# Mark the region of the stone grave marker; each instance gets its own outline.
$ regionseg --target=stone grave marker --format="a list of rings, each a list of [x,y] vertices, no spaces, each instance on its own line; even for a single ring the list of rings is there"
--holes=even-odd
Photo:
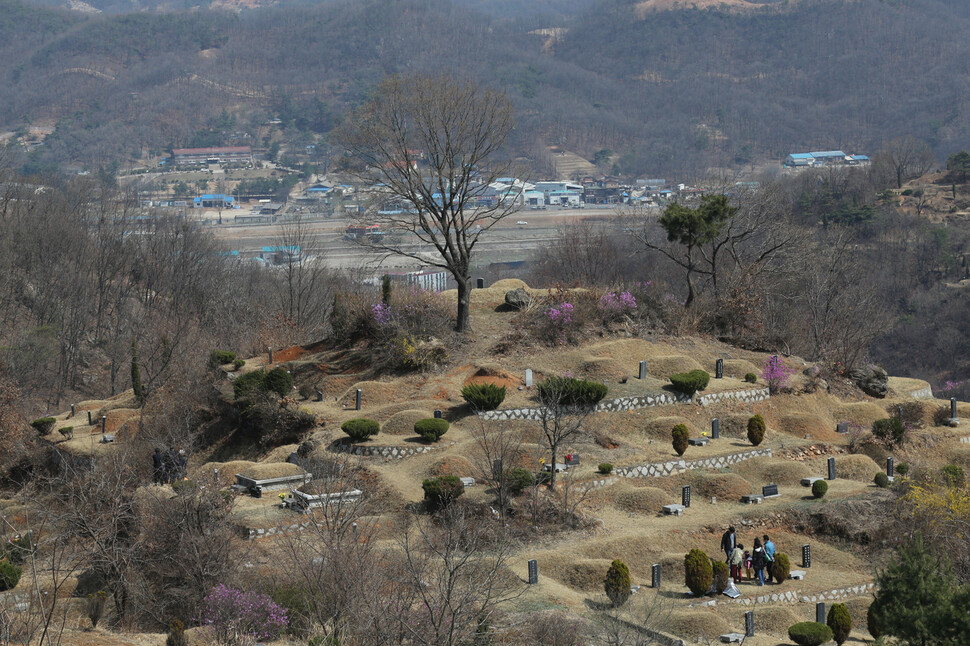
[[[800,480],[801,486],[810,487],[813,485],[815,481],[825,479],[821,477],[807,477]]]
[[[720,424],[718,418],[713,418],[711,424],[711,439],[719,439]]]
[[[355,410],[361,410],[362,402],[362,389],[357,389],[355,396]]]
[[[745,637],[754,637],[754,624],[753,611],[745,611]]]
[[[894,458],[891,456],[887,457],[886,468],[886,473],[888,477],[893,478],[894,476]]]
[[[484,278],[477,278],[476,281],[476,287],[479,289],[483,289],[485,286],[485,282]]]
[[[682,488],[682,507],[686,508],[690,507],[691,497],[691,489],[690,485],[684,485]]]
[[[90,410],[87,411],[88,425],[93,425],[92,416],[92,414]]]
[[[526,369],[525,374],[525,383],[526,387],[533,387],[533,371],[530,369]]]
[[[762,504],[764,497],[760,494],[746,494],[741,497],[741,503],[746,504]]]
[[[652,564],[651,573],[651,587],[655,589],[659,589],[661,585],[661,567],[659,563]]]
[[[646,379],[647,370],[646,361],[639,361],[639,368],[638,379],[642,380]]]
[[[802,568],[811,568],[811,550],[809,544],[802,545]]]
[[[106,433],[106,415],[103,415],[101,419],[101,430],[102,434]]]
[[[844,434],[848,433],[848,423],[846,422],[839,422],[837,425],[837,433]]]
[[[323,392],[317,388],[316,393],[316,401],[318,402],[322,402],[323,400]]]
[[[579,454],[572,453],[566,455],[565,464],[568,466],[580,466],[580,458]]]
[[[951,418],[956,419],[957,417],[957,401],[955,397],[951,397],[950,400]]]
[[[528,582],[531,586],[538,583],[538,571],[537,560],[533,559],[528,561]]]
[[[674,515],[679,516],[683,513],[685,509],[684,505],[673,504],[669,504],[662,507],[664,515]]]
[[[689,438],[688,443],[693,446],[704,446],[709,442],[708,438],[704,437],[700,437],[696,438]]]
[[[836,480],[836,471],[835,458],[830,456],[827,461],[827,468],[828,472],[827,477],[828,480]]]
[[[770,484],[762,487],[762,495],[764,498],[775,497],[779,497],[780,495],[777,484]]]
[[[826,611],[824,602],[817,602],[816,605],[816,617],[815,621],[818,623],[825,624],[826,622]]]
[[[793,580],[804,580],[806,573],[804,570],[791,570],[789,574],[789,578]]]
[[[273,351],[271,347],[267,347],[268,353],[268,363],[271,364],[273,363]]]
[[[720,635],[720,643],[743,643],[745,635],[741,633],[729,633]]]
[[[460,477],[460,480],[464,488],[467,488],[475,485],[475,479],[472,477]]]
[[[441,410],[437,409],[435,409],[433,414],[434,418],[439,419],[441,419],[443,414]]]
[[[103,434],[98,442],[104,444],[115,442],[116,440],[116,436],[112,434]]]
[[[71,417],[73,418],[75,416],[76,412],[75,404],[72,403],[70,406],[71,406]]]
[[[716,361],[715,374],[715,379],[723,379],[723,371],[724,363],[722,358],[718,358]]]

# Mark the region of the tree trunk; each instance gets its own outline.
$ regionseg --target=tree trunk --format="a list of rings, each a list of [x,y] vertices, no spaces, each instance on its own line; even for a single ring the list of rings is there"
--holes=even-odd
[[[555,491],[556,481],[556,468],[557,454],[558,444],[553,444],[551,448],[551,468],[550,487],[552,491]]]
[[[458,298],[456,322],[456,331],[462,333],[470,331],[470,302],[471,280],[469,276],[461,276],[455,275],[457,286]]]

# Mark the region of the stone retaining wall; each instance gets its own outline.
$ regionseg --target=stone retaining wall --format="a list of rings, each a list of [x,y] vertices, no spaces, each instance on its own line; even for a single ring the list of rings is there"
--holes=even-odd
[[[768,387],[759,389],[750,389],[712,393],[700,396],[697,401],[704,406],[710,405],[727,400],[739,400],[743,402],[750,403],[767,400],[770,396]]]
[[[306,521],[304,522],[270,527],[268,528],[252,528],[236,525],[236,531],[245,539],[252,540],[252,539],[278,535],[290,532],[298,532],[306,530],[313,525],[313,521]]]
[[[630,478],[663,477],[672,475],[685,470],[702,468],[707,469],[717,469],[724,468],[743,461],[760,457],[772,457],[772,448],[765,448],[689,461],[677,460],[626,467],[618,467],[613,470],[618,476]]]
[[[910,397],[917,400],[930,399],[935,399],[931,388],[928,387],[923,389],[912,391],[909,393]]]
[[[369,445],[363,446],[359,445],[338,443],[330,446],[329,450],[338,453],[347,453],[358,456],[366,457],[403,458],[430,452],[438,448],[438,446],[424,446],[420,445],[412,446],[387,446]]]
[[[735,599],[716,599],[722,603],[734,603],[747,606],[763,604],[780,603],[812,603],[832,601],[874,593],[875,585],[872,581],[868,583],[809,594],[804,594],[799,590],[793,590],[789,591]]]
[[[967,437],[961,437],[960,440],[961,443],[965,443],[970,444],[970,436],[965,436]]]
[[[659,406],[672,405],[678,403],[691,403],[693,399],[682,394],[666,392],[641,396],[620,398],[599,403],[596,408],[596,412],[619,412]],[[696,401],[700,404],[705,406],[728,400],[737,400],[745,402],[763,401],[769,398],[769,392],[767,388],[728,391],[698,396]],[[508,409],[480,412],[479,416],[485,420],[530,420],[537,421],[541,419],[541,408],[523,408],[521,409]]]

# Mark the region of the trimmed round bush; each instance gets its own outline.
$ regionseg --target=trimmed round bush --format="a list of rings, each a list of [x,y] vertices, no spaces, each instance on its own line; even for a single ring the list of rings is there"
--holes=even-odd
[[[238,376],[233,382],[234,397],[237,401],[244,398],[251,392],[261,391],[265,389],[266,372],[262,370],[257,370]]]
[[[759,413],[749,418],[747,425],[747,437],[754,447],[762,444],[767,429],[765,420]]]
[[[678,456],[682,456],[688,448],[689,432],[685,424],[679,424],[672,428],[672,444],[674,449]]]
[[[499,405],[503,402],[506,395],[506,387],[488,383],[482,384],[469,384],[462,388],[461,393],[464,400],[477,411],[488,411],[497,409]]]
[[[33,420],[30,425],[34,428],[42,435],[47,435],[52,431],[57,419],[53,417],[44,417]]]
[[[783,553],[776,553],[770,567],[772,576],[778,583],[782,583],[788,579],[791,571],[791,565],[789,557]]]
[[[570,407],[587,409],[595,407],[607,394],[607,387],[601,383],[568,377],[550,377],[537,385],[537,398],[542,405],[548,407]]]
[[[610,474],[613,469],[613,465],[610,463],[602,463],[598,465],[598,469],[599,473],[606,475]]]
[[[448,430],[450,426],[449,422],[443,419],[437,418],[428,418],[417,421],[414,425],[415,432],[428,442],[437,442]]]
[[[274,392],[281,397],[283,397],[291,393],[293,388],[293,379],[291,374],[281,367],[275,367],[267,373],[264,381],[266,390]]]
[[[241,368],[246,364],[245,360],[237,358],[232,362],[233,368],[233,369],[238,371]]]
[[[695,548],[685,555],[685,584],[695,596],[701,596],[705,594],[710,590],[713,580],[713,570],[710,558],[701,550]]]
[[[877,472],[874,477],[874,483],[877,487],[881,488],[885,488],[889,486],[889,479],[887,474],[883,472]]]
[[[210,362],[215,366],[220,366],[233,363],[236,360],[237,356],[235,352],[220,350],[213,350],[210,356]]]
[[[882,633],[878,620],[878,613],[879,609],[878,605],[878,601],[873,601],[867,610],[867,630],[873,638],[878,639]]]
[[[7,561],[0,561],[0,591],[4,591],[9,590],[15,587],[21,578],[22,569],[16,565]]]
[[[840,646],[847,640],[852,628],[852,623],[851,616],[846,605],[842,603],[836,603],[831,606],[827,618],[826,624],[831,630],[835,641]]]
[[[73,439],[73,434],[74,426],[67,426],[59,429],[58,428],[58,432],[66,439]]]
[[[716,560],[712,562],[713,580],[713,584],[716,592],[719,594],[723,593],[727,587],[730,574],[730,570],[726,562]]]
[[[789,638],[794,642],[800,646],[818,646],[833,639],[833,633],[831,629],[824,624],[813,622],[801,622],[791,626],[788,631]]]
[[[757,383],[757,375],[754,373],[748,372],[750,373],[746,373],[744,377],[744,381],[748,383]]]
[[[670,375],[669,378],[673,385],[674,389],[688,396],[692,396],[697,392],[706,388],[710,379],[710,374],[701,369],[696,369],[685,373],[678,373]]]
[[[377,435],[380,430],[380,424],[374,420],[365,418],[349,419],[341,425],[341,430],[354,442],[366,441],[370,436]]]
[[[906,463],[901,463],[895,466],[895,471],[899,474],[905,476],[909,472],[910,466]]]
[[[628,568],[621,560],[617,559],[612,562],[607,572],[604,584],[606,594],[610,600],[614,607],[622,606],[627,600],[631,594],[631,587],[632,579]]]
[[[520,467],[514,467],[504,471],[504,481],[510,493],[514,496],[518,496],[526,489],[535,484],[535,475],[527,469]]]
[[[437,510],[442,508],[454,501],[464,493],[464,486],[458,476],[441,476],[436,478],[426,479],[422,482],[422,487],[425,499],[432,510]]]
[[[816,480],[813,484],[811,490],[813,496],[817,499],[821,499],[826,495],[828,487],[827,482],[823,480]]]

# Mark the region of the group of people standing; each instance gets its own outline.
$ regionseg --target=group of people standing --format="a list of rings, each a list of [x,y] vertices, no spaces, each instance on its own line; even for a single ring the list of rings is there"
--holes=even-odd
[[[773,578],[771,570],[776,551],[776,547],[767,534],[754,539],[752,551],[746,550],[743,544],[738,543],[735,527],[731,526],[722,536],[721,548],[725,553],[727,562],[730,567],[731,575],[736,582],[743,581],[742,572],[742,567],[749,580],[757,580],[757,585],[762,586],[767,582],[771,582]]]
[[[163,452],[160,448],[155,448],[152,458],[153,464],[153,482],[156,484],[171,484],[185,477],[187,462],[185,451],[181,449],[170,448]]]

